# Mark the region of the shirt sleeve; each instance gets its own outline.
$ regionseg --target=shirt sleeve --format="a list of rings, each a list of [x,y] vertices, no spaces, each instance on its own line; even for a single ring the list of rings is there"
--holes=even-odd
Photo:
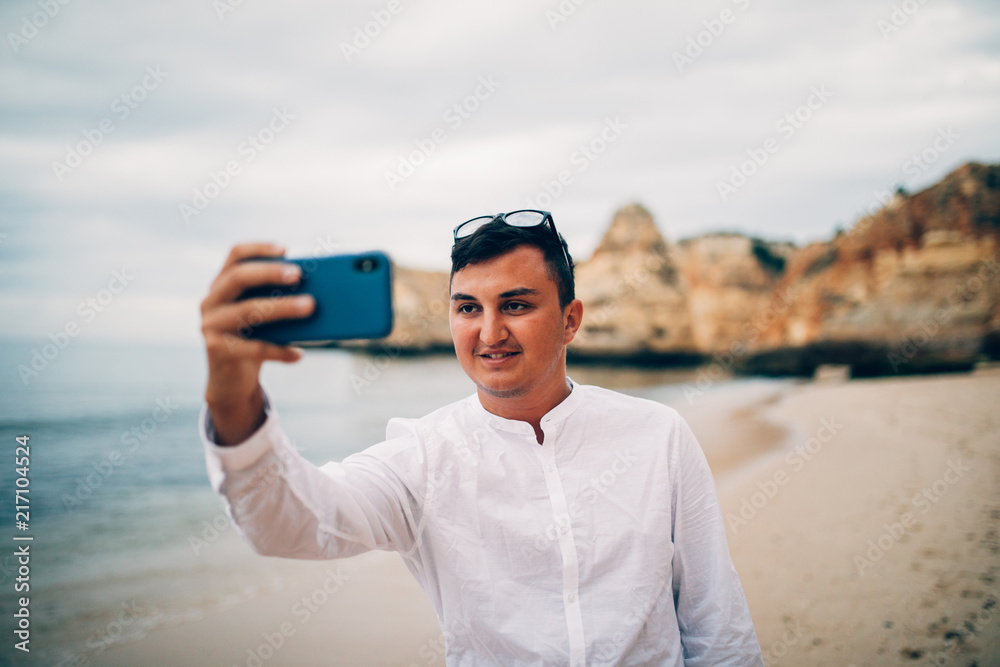
[[[762,656],[743,590],[729,553],[724,524],[711,472],[701,448],[687,424],[682,418],[674,434],[673,511],[672,522],[674,553],[672,564],[674,596],[685,666],[763,666]]]
[[[419,522],[419,504],[409,488],[420,485],[419,476],[422,465],[406,466],[405,459],[420,453],[412,436],[389,440],[339,462],[329,462],[319,468],[302,457],[282,430],[265,390],[265,421],[246,441],[232,446],[221,446],[214,442],[214,429],[207,406],[203,406],[199,421],[209,479],[214,490],[222,496],[228,514],[237,532],[261,555],[307,559],[322,559],[346,557],[374,549],[408,551],[414,546],[414,528]],[[399,470],[411,470],[415,473],[406,480]]]

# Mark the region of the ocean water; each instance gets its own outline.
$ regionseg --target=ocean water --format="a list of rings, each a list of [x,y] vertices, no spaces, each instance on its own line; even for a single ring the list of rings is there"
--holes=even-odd
[[[74,341],[32,375],[22,376],[17,367],[31,368],[33,354],[44,342],[0,341],[0,453],[0,616],[4,617],[0,664],[63,665],[100,665],[100,655],[117,642],[136,641],[158,626],[189,622],[290,584],[300,570],[274,566],[274,560],[255,557],[228,525],[218,499],[209,488],[197,426],[206,373],[202,348]],[[340,351],[315,351],[296,365],[267,364],[262,377],[287,432],[303,455],[317,463],[341,459],[383,439],[388,417],[416,417],[473,393],[474,388],[452,356],[384,360]],[[678,406],[684,401],[683,384],[694,379],[690,371],[571,367],[569,374],[579,383],[594,383]],[[26,532],[15,528],[14,505],[16,437],[30,436],[30,522]],[[13,649],[12,620],[19,595],[30,596],[31,654]],[[30,544],[30,592],[15,594],[16,546]],[[714,383],[712,392],[745,392],[769,386],[768,381],[743,380]],[[33,536],[31,543],[13,541],[14,535]]]

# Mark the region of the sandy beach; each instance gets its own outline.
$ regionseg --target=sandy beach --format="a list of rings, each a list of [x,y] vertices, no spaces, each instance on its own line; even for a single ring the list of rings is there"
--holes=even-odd
[[[862,380],[834,383],[788,383],[748,403],[706,394],[678,407],[710,455],[727,524],[731,554],[741,576],[767,665],[996,665],[1000,659],[1000,369],[982,369],[970,374]],[[267,563],[296,583],[217,612],[156,629],[142,640],[110,648],[90,664],[111,665],[239,665],[248,667],[342,665],[443,665],[443,643],[429,603],[395,554],[374,553],[343,561],[302,563],[274,560]]]
[[[719,492],[729,525],[729,547],[743,583],[767,663],[795,665],[1000,664],[1000,409],[1000,370],[986,369],[971,374],[854,381],[845,384],[804,386],[763,410],[763,417],[790,430],[786,446],[723,482]]]

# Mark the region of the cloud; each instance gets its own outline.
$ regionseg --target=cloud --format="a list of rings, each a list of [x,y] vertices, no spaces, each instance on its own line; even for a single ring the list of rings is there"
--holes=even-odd
[[[125,261],[142,273],[117,312],[86,335],[135,339],[198,338],[190,318],[232,242],[269,237],[308,253],[327,239],[345,250],[383,248],[405,265],[446,268],[452,226],[473,214],[522,207],[568,169],[573,177],[550,205],[577,258],[590,253],[617,207],[634,200],[646,204],[672,239],[724,228],[801,241],[828,236],[836,225],[850,224],[875,191],[899,183],[921,188],[968,159],[995,161],[1000,153],[1000,44],[1000,6],[977,0],[926,3],[886,38],[878,21],[891,20],[894,3],[696,2],[583,3],[558,22],[559,2],[401,2],[388,19],[388,3],[242,3],[220,16],[212,3],[185,0],[168,6],[109,1],[85,6],[70,2],[15,51],[10,40],[39,9],[36,2],[4,2],[0,16],[9,51],[0,65],[0,208],[0,300],[22,313],[0,335],[43,336]],[[782,139],[779,150],[727,201],[717,191],[735,167],[773,136]],[[916,178],[905,172],[905,161],[950,125],[960,138]],[[812,87],[825,85],[834,94],[786,139],[776,125],[808,101]],[[628,127],[582,170],[572,156],[599,135],[608,118],[618,118]],[[388,187],[385,175],[418,150],[438,128],[446,135],[397,188]],[[240,170],[186,223],[178,208],[207,190],[233,160]],[[264,140],[276,108],[295,115],[251,160],[241,149],[250,136]],[[501,84],[455,124],[444,115],[476,94],[482,76]],[[104,120],[114,126],[61,181],[53,164],[85,150]],[[690,45],[702,41],[700,54],[680,72],[673,56]],[[141,92],[151,67],[167,73],[160,83]]]

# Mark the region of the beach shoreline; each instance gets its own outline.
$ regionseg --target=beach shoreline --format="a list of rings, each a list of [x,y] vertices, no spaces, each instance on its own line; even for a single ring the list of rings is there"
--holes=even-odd
[[[1000,651],[1000,557],[1000,422],[995,397],[1000,395],[1000,371],[989,369],[969,374],[854,380],[841,383],[787,383],[747,393],[748,399],[706,396],[677,407],[691,424],[713,466],[733,560],[742,580],[767,665],[822,665],[943,664],[995,664]],[[443,645],[433,609],[397,555],[377,552],[346,560],[304,564],[274,561],[274,566],[297,568],[299,586],[260,597],[197,621],[154,629],[142,640],[109,648],[96,665],[230,664],[251,667],[259,665],[443,665]],[[304,622],[290,610],[339,570],[341,586]],[[294,630],[266,660],[268,635],[276,644],[284,622]],[[732,453],[724,445],[728,440],[743,443],[743,451]]]
[[[1000,371],[989,369],[968,374],[866,379],[828,385],[815,383],[803,386],[766,410],[765,417],[783,424],[793,434],[790,443],[718,488],[732,556],[744,587],[768,665],[996,664],[1000,655],[1000,616],[996,613],[1000,591],[1000,421],[995,398],[1000,395]]]

